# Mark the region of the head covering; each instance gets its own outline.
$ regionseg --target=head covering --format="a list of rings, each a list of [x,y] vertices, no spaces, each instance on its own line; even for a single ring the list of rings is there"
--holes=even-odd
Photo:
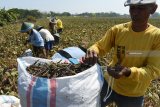
[[[56,18],[57,17],[53,17],[50,19],[50,23],[52,23],[56,24],[57,23]]]
[[[59,33],[55,33],[54,36],[60,37]]]
[[[38,25],[34,28],[38,31],[39,31],[43,28],[45,27],[41,26]]]
[[[124,4],[124,6],[135,5],[139,5],[152,4],[156,3],[156,0],[127,0]]]
[[[24,33],[25,32],[29,31],[30,30],[34,27],[34,24],[32,23],[27,22],[23,22],[21,28],[20,32]]]

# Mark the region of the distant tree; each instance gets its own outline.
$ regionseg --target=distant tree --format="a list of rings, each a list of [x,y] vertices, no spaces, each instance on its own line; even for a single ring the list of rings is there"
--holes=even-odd
[[[29,16],[29,15],[34,17],[37,18],[42,18],[43,16],[43,14],[38,10],[31,10],[29,11],[27,16]]]
[[[32,16],[36,18],[42,18],[43,16],[43,14],[38,10],[31,10],[23,9],[13,8],[9,10],[7,10],[15,13],[18,15],[18,19],[23,19],[27,17],[28,16]]]
[[[20,17],[19,13],[14,10],[10,9],[7,11],[10,15],[11,15],[14,20],[18,20],[19,15]]]
[[[70,16],[72,15],[68,12],[64,12],[60,15],[63,16]]]
[[[109,15],[109,17],[117,17],[121,15],[119,14],[114,12],[110,12]]]
[[[57,16],[57,13],[56,13],[52,11],[50,11],[50,15],[51,17],[56,16]]]
[[[2,26],[10,22],[13,22],[17,20],[17,14],[11,11],[4,10],[6,9],[4,8],[2,9],[0,9],[0,26]]]

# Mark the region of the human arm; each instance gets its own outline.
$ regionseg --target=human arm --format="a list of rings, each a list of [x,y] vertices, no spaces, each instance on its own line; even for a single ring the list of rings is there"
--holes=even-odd
[[[132,57],[129,56],[133,56],[130,54],[127,54],[128,52],[130,53],[127,49],[126,51],[126,57],[122,63],[121,64],[127,68],[129,69],[127,69],[122,70],[124,71],[122,72],[127,71],[125,72],[130,71],[130,75],[127,78],[130,80],[136,81],[137,82],[150,81],[157,78],[159,76],[160,72],[160,36],[159,31],[155,30],[157,32],[153,32],[152,30],[152,35],[147,35],[143,37],[145,37],[147,41],[146,42],[142,40],[136,42],[134,43],[138,44],[136,48],[136,45],[132,45],[133,50],[134,49],[138,49],[142,51],[138,51],[142,54],[138,55],[134,55],[133,54],[134,58],[131,59],[133,60],[128,60]],[[122,74],[124,73],[120,72],[122,69],[120,69],[118,73]],[[142,46],[141,45],[143,46],[143,48],[139,48]],[[142,44],[143,43],[147,43],[146,44]],[[130,40],[126,40],[128,41]],[[127,42],[129,43],[131,42]],[[132,50],[131,48],[130,50]],[[121,75],[120,77],[122,77]],[[149,37],[146,37],[147,36]],[[148,41],[150,42],[147,42]],[[124,78],[124,75],[123,76]]]
[[[130,74],[129,78],[135,81],[141,81],[139,80],[144,81],[146,81],[155,79],[159,77],[160,77],[160,48],[156,51],[154,51],[150,52],[150,53],[147,59],[147,63],[146,66],[140,67],[130,67],[131,71],[131,76]]]
[[[114,32],[113,34],[112,29],[109,29],[106,33],[104,37],[93,45],[87,50],[86,56],[82,58],[83,62],[93,65],[93,64],[97,63],[97,60],[99,56],[104,56],[107,52],[111,51],[110,50],[114,45],[114,39],[115,41],[114,36]]]
[[[94,50],[98,55],[98,56],[102,57],[102,56],[106,55],[106,53],[110,51],[111,48],[115,46],[115,35],[116,35],[113,30],[113,28],[109,29],[106,33],[105,36],[101,37],[103,38],[101,39],[90,47],[88,50]]]
[[[155,35],[151,37],[153,38],[147,39],[151,41],[149,44],[145,44],[149,46],[146,47],[149,47],[148,50],[144,51],[144,52],[148,53],[146,54],[142,52],[142,53],[140,58],[135,57],[136,58],[138,59],[132,59],[137,62],[133,65],[133,64],[130,66],[127,67],[131,70],[131,74],[128,77],[128,79],[139,82],[146,81],[150,81],[159,77],[160,75],[160,38],[158,34],[156,35],[158,36]],[[132,60],[131,61],[127,62],[124,63],[128,64],[126,63],[132,63]],[[138,60],[142,58],[141,57],[145,60],[141,61],[142,60]],[[139,63],[140,64],[138,64],[136,63]],[[154,33],[153,31],[152,33]]]
[[[121,78],[122,77],[127,77],[133,80],[134,81],[140,82],[144,81],[148,81],[149,79],[149,81],[157,78],[160,77],[160,50],[158,51],[154,51],[150,52],[149,56],[148,57],[147,65],[142,67],[126,67],[119,65],[113,66],[115,67],[108,66],[107,69],[109,75],[117,79]]]
[[[131,69],[130,68],[119,65],[113,67],[109,66],[108,65],[107,70],[108,74],[116,79],[118,79],[122,77],[129,77],[131,73]]]
[[[25,39],[24,45],[27,45],[31,40],[30,34],[29,37],[28,37],[26,41]]]
[[[24,45],[28,45],[26,44],[29,43],[29,40],[27,39],[24,43]]]

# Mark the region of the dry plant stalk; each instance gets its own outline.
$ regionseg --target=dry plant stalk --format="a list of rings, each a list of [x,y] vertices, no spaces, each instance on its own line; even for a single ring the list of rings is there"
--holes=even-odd
[[[30,74],[35,76],[38,77],[42,77],[51,79],[52,78],[61,77],[74,75],[83,71],[89,68],[90,68],[90,66],[82,63],[78,64],[75,65],[75,64],[58,63],[50,62],[52,63],[41,63],[37,61],[35,63],[27,67],[26,69]]]

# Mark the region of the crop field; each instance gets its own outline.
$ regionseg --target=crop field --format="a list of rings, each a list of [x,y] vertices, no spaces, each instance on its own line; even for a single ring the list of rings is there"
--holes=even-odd
[[[18,97],[17,81],[18,73],[17,67],[17,63],[16,59],[22,55],[25,50],[31,48],[31,46],[29,45],[24,45],[25,40],[27,39],[27,35],[18,32],[20,29],[21,25],[22,24],[18,22],[16,23],[7,25],[2,28],[0,28],[0,82],[0,95],[4,94],[9,95],[13,95]],[[130,21],[130,19],[120,18],[100,18],[92,17],[94,18],[86,17],[59,17],[62,21],[64,26],[64,30],[62,34],[61,35],[60,43],[53,48],[52,51],[52,55],[58,50],[65,48],[65,47],[76,46],[80,45],[86,48],[87,48],[102,37],[105,33],[107,29],[108,29],[113,25],[125,22]],[[160,107],[160,80],[156,80],[151,83],[151,84],[145,95],[145,103],[144,107]],[[49,21],[48,19],[40,19],[33,23],[35,24],[43,26],[48,29],[48,25]],[[102,57],[100,62],[104,65],[106,61],[110,61],[112,54],[110,53],[111,54],[107,54],[103,59]],[[148,21],[154,25],[158,27],[160,27],[160,19],[152,19]],[[110,105],[110,107],[114,107],[114,105]]]

